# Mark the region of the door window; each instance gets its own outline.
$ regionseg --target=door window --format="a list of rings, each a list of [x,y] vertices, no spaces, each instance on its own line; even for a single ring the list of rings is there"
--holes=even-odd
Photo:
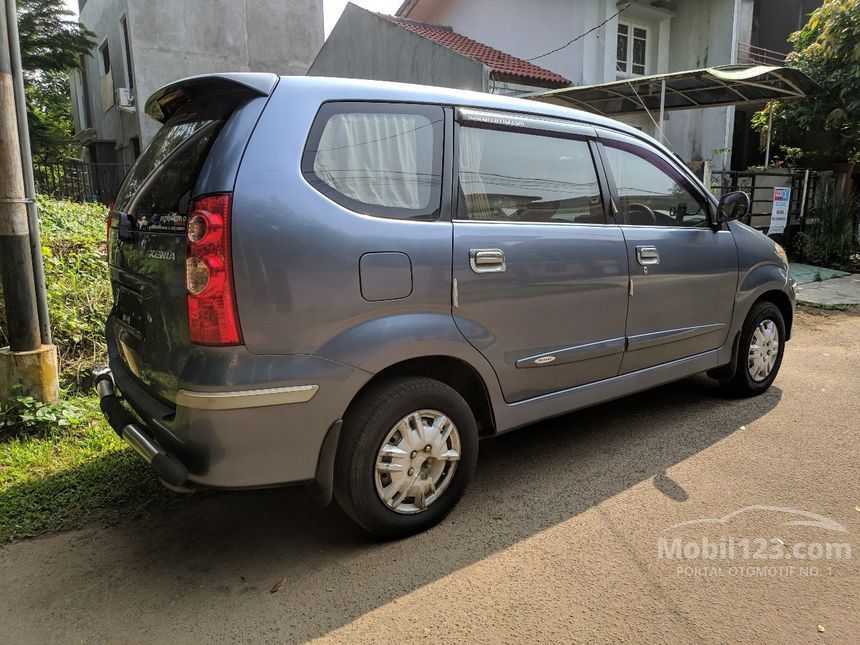
[[[654,226],[708,226],[707,207],[703,198],[690,186],[689,182],[664,159],[637,146],[623,144],[619,142],[605,142],[604,151],[618,193],[619,224]]]
[[[606,223],[596,172],[588,143],[584,140],[461,126],[459,141],[459,166],[460,200],[458,215],[461,219],[514,222],[574,223]]]
[[[312,130],[302,161],[302,171],[307,181],[316,189],[346,208],[369,215],[409,219],[435,219],[439,211],[441,188],[441,150],[443,111],[440,107],[374,104],[335,103],[322,106]]]

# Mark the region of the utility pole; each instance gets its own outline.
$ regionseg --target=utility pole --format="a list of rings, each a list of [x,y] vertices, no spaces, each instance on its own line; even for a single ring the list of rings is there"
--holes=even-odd
[[[17,121],[7,19],[4,1],[4,10],[0,12],[0,281],[2,285],[9,339],[9,347],[0,348],[0,403],[14,394],[14,385],[20,385],[24,393],[46,402],[56,402],[58,398],[57,354],[55,345],[42,345],[32,259],[20,144]]]
[[[45,277],[38,217],[38,205],[35,200],[36,194],[26,106],[24,81],[17,20],[17,0],[5,0],[8,36],[20,149],[25,193],[29,234],[41,341],[45,346],[52,343]]]

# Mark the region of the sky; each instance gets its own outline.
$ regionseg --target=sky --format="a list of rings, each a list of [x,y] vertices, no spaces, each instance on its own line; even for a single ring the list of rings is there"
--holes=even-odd
[[[325,36],[327,37],[340,16],[346,5],[348,0],[323,0],[324,26]],[[356,4],[362,7],[373,11],[393,14],[401,4],[403,0],[351,0]],[[63,0],[66,7],[77,15],[77,0]]]

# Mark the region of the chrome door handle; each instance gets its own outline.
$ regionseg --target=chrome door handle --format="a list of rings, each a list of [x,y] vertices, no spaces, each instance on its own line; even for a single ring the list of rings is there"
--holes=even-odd
[[[504,272],[506,269],[506,260],[503,251],[499,249],[470,249],[469,256],[471,269],[476,273]]]
[[[655,246],[636,246],[636,255],[638,263],[643,266],[650,265],[655,265],[660,263],[660,258],[658,250]]]

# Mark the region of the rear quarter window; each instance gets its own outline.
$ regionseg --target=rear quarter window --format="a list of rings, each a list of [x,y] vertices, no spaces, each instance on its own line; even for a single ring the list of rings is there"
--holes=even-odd
[[[440,208],[443,128],[444,113],[441,107],[391,104],[329,103],[322,106],[312,127],[302,160],[302,174],[311,186],[337,203],[355,212],[387,218],[433,220],[438,218]]]

